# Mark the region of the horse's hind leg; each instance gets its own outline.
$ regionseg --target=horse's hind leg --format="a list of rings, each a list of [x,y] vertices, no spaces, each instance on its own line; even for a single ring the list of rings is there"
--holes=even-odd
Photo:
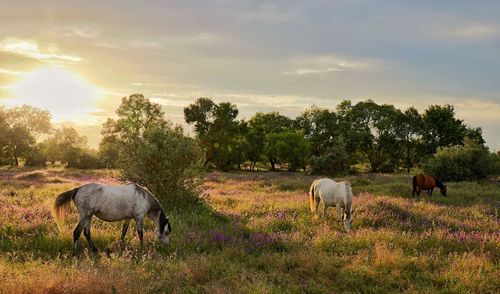
[[[81,218],[78,224],[73,233],[73,255],[76,256],[77,254],[78,245],[78,241],[81,235],[81,234],[85,227],[85,224],[87,220]]]
[[[89,246],[94,253],[97,253],[98,251],[96,247],[93,243],[91,239],[91,235],[90,231],[91,227],[91,218],[89,218],[89,220],[84,230],[84,234],[88,242]]]
[[[122,228],[121,237],[122,238],[120,238],[123,243],[125,240],[126,234],[129,226],[130,220],[131,219],[127,219],[125,220],[124,220]]]
[[[315,208],[315,215],[318,215],[318,210],[320,202],[320,198],[318,197],[316,198],[315,199],[315,204],[314,202]]]

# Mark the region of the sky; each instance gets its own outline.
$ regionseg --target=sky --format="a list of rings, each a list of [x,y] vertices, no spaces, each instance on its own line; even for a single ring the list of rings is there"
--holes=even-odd
[[[230,101],[238,106],[240,119],[249,119],[257,111],[275,111],[293,117],[312,105],[333,109],[341,100],[348,99],[354,102],[371,99],[380,104],[389,103],[403,110],[413,105],[421,112],[432,104],[453,104],[458,117],[471,127],[481,127],[488,146],[493,150],[500,150],[500,39],[500,1],[433,1],[251,1],[229,0],[199,1],[0,1],[0,104],[7,106],[30,104],[50,110],[56,124],[69,124],[88,137],[90,147],[97,147],[102,123],[109,117],[113,117],[122,97],[135,93],[141,93],[162,106],[170,121],[185,125],[182,109],[200,97],[211,97],[215,102]]]

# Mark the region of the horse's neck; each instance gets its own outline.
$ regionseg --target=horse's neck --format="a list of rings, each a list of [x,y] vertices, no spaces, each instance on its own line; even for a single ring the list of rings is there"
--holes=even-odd
[[[435,182],[437,187],[441,189],[443,188],[443,183],[438,179],[434,177]]]

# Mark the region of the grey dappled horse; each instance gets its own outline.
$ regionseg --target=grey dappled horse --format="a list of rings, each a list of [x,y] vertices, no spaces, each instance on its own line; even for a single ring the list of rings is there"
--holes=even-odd
[[[164,212],[159,202],[154,195],[145,188],[136,184],[131,184],[120,186],[112,186],[96,183],[90,183],[60,194],[56,198],[53,209],[54,215],[59,227],[61,228],[62,212],[68,211],[72,199],[79,212],[80,219],[78,224],[73,233],[73,255],[77,254],[78,239],[83,231],[86,238],[92,251],[96,254],[97,250],[91,239],[90,231],[91,225],[91,220],[94,215],[100,219],[109,222],[124,220],[122,229],[121,240],[124,240],[131,219],[135,220],[140,241],[140,246],[141,252],[143,245],[143,222],[145,215],[153,220],[157,228],[157,236],[162,244],[168,244],[171,228],[169,221]]]

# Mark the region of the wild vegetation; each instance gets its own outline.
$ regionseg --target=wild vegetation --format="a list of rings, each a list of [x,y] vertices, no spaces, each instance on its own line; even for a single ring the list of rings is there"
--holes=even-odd
[[[68,293],[87,293],[91,288],[105,292],[159,292],[258,293],[380,292],[419,292],[492,293],[500,290],[500,185],[496,180],[448,183],[448,198],[436,194],[415,199],[411,197],[411,179],[408,175],[364,174],[342,178],[351,181],[354,192],[354,223],[352,232],[345,234],[334,210],[330,210],[326,219],[314,218],[309,208],[306,192],[315,177],[299,173],[254,172],[208,173],[204,180],[203,202],[183,210],[165,206],[173,228],[171,247],[162,248],[156,243],[151,220],[145,223],[145,253],[138,257],[138,236],[131,228],[124,246],[119,245],[120,224],[94,220],[92,238],[101,251],[96,257],[91,254],[82,236],[79,259],[71,258],[72,230],[78,219],[74,211],[67,220],[66,231],[59,233],[50,212],[55,197],[58,193],[91,181],[116,184],[120,182],[118,172],[111,170],[40,169],[7,169],[3,168],[0,179],[0,293]]]
[[[179,125],[173,126],[166,118],[160,106],[139,94],[134,94],[122,99],[122,103],[116,111],[117,119],[110,118],[104,123],[102,133],[103,137],[97,152],[88,148],[85,137],[81,136],[71,127],[53,128],[50,121],[50,113],[30,106],[0,109],[0,123],[3,127],[0,133],[0,163],[18,166],[20,160],[29,166],[42,166],[58,162],[69,167],[80,168],[121,168],[127,178],[151,185],[144,172],[139,170],[145,167],[131,166],[135,162],[148,162],[145,157],[158,158],[162,148],[169,149],[168,155],[161,162],[183,162],[180,158],[194,159],[183,166],[170,166],[162,169],[177,168],[183,171],[190,170],[189,176],[197,175],[201,161],[206,168],[227,171],[237,169],[306,171],[316,174],[341,175],[355,172],[354,165],[364,165],[372,172],[393,172],[426,166],[427,170],[442,178],[453,180],[484,178],[489,175],[498,173],[500,155],[491,153],[485,145],[481,128],[471,128],[455,115],[453,105],[431,105],[421,114],[413,106],[403,111],[387,104],[380,105],[371,100],[363,101],[353,104],[348,100],[342,101],[334,110],[312,106],[293,119],[276,112],[264,113],[259,112],[247,120],[238,120],[238,107],[230,102],[215,103],[211,98],[200,98],[184,109],[185,122],[193,126],[195,138],[188,138]],[[459,166],[473,172],[465,175],[459,168],[448,169],[441,163],[444,153],[451,154],[452,150],[463,150],[465,145],[481,151],[479,156],[489,158],[482,161],[482,172],[474,167],[476,158],[472,156],[469,161],[460,160],[460,156],[446,156],[446,161],[453,161],[452,166]],[[180,188],[159,188],[159,184],[153,184],[158,187],[152,189],[171,192]],[[173,182],[182,182],[179,178]]]

